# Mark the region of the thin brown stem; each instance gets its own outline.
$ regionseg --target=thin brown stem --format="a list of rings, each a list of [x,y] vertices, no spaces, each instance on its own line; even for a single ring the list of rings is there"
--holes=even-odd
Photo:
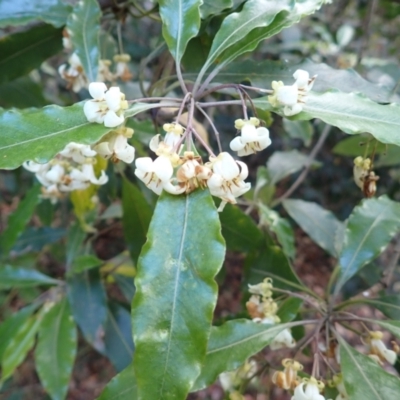
[[[196,103],[196,107],[203,115],[206,118],[214,132],[214,134],[216,138],[217,143],[219,152],[222,152],[222,147],[219,133],[217,129],[209,115]]]

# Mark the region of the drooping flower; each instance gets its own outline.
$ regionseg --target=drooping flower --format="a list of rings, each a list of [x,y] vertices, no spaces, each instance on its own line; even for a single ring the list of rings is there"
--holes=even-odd
[[[73,53],[70,57],[68,61],[69,67],[66,63],[59,66],[58,71],[61,77],[68,82],[68,88],[72,89],[75,92],[79,92],[82,88],[86,88],[88,84],[88,80],[85,73],[80,59],[76,53]]]
[[[354,159],[353,176],[356,184],[363,192],[366,197],[369,198],[374,196],[376,192],[376,181],[379,180],[379,176],[374,175],[376,174],[372,170],[372,162],[370,158],[364,158],[360,156]]]
[[[294,84],[290,86],[286,85],[281,81],[273,81],[272,86],[274,93],[267,98],[273,107],[277,107],[284,106],[283,112],[287,116],[291,116],[301,112],[306,101],[308,92],[312,89],[316,76],[310,78],[308,72],[300,69],[293,74],[293,76],[296,80]]]
[[[293,348],[296,344],[296,343],[291,333],[290,329],[286,328],[280,332],[272,341],[270,345],[271,350],[277,350],[283,348]]]
[[[114,76],[112,72],[110,71],[111,61],[107,59],[100,59],[99,61],[98,72],[96,80],[98,82],[103,82],[110,81],[108,82],[114,81]]]
[[[237,387],[239,387],[242,382],[254,376],[257,371],[257,365],[256,361],[252,360],[247,360],[245,363],[235,370],[231,371],[224,372],[219,375],[219,378],[221,385],[225,392],[234,392]]]
[[[90,146],[88,145],[81,144],[74,142],[70,142],[59,154],[66,158],[71,158],[74,162],[79,163],[81,164],[85,162],[87,156],[88,157],[95,157],[96,155],[96,151],[92,150]]]
[[[89,86],[89,92],[94,100],[87,100],[84,106],[84,113],[89,122],[103,123],[107,127],[116,127],[124,122],[124,118],[123,114],[124,110],[128,108],[128,104],[123,93],[121,93],[119,87],[112,87],[107,91],[106,85],[102,82],[92,82]]]
[[[344,385],[343,379],[341,374],[336,374],[338,375],[334,375],[332,380],[334,385],[338,391],[339,392],[335,400],[348,400],[350,399],[347,393],[346,389]]]
[[[180,194],[184,192],[185,188],[172,184],[173,170],[173,166],[170,159],[167,156],[161,155],[153,161],[150,157],[142,157],[137,159],[135,163],[136,164],[135,175],[146,184],[146,186],[158,195],[164,190],[172,194]]]
[[[128,64],[131,59],[131,57],[127,54],[118,54],[113,57],[114,62],[116,63],[115,72],[115,76],[120,78],[121,80],[125,82],[131,80],[133,76],[129,69]]]
[[[230,147],[233,151],[237,151],[239,156],[244,156],[248,155],[253,154],[266,148],[271,144],[271,140],[269,136],[269,130],[264,127],[259,127],[260,121],[256,118],[250,118],[250,120],[244,120],[240,119],[235,121],[235,128],[241,130],[241,135],[233,139],[230,143]]]
[[[224,207],[227,203],[236,204],[236,198],[244,194],[251,188],[251,184],[244,182],[248,175],[248,170],[247,165],[239,161],[235,161],[229,153],[223,152],[216,157],[210,157],[210,163],[205,165],[208,166],[212,169],[213,173],[207,182],[211,194],[222,199],[222,201],[217,211],[222,211]]]
[[[297,372],[303,370],[303,365],[296,360],[287,358],[282,360],[282,364],[284,367],[284,371],[277,371],[273,374],[272,378],[272,382],[281,388],[287,390],[293,389],[300,384],[298,379]]]
[[[310,377],[309,379],[305,378],[303,380],[294,390],[294,395],[291,400],[325,400],[325,397],[320,394],[324,387],[324,385],[321,381],[317,381],[314,377]]]
[[[128,138],[131,138],[134,132],[131,128],[122,127],[110,132],[101,139],[101,141],[94,146],[94,150],[101,156],[106,159],[110,159],[115,163],[121,160],[129,164],[133,162],[135,154],[135,148],[128,144]]]
[[[169,146],[173,150],[179,142],[184,131],[184,129],[180,124],[176,123],[167,123],[163,125],[163,129],[167,132],[164,139],[164,143]]]
[[[377,356],[381,362],[386,361],[391,364],[394,365],[397,359],[397,355],[395,351],[388,349],[382,341],[383,335],[382,331],[374,331],[369,333],[369,337],[367,339],[367,343],[369,346],[369,354],[372,355]]]

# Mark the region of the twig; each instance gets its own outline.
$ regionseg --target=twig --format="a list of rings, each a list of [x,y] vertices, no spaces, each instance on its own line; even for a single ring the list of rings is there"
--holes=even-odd
[[[208,114],[196,103],[196,108],[202,113],[209,123],[214,132],[217,141],[218,147],[218,149],[221,154],[222,150],[222,147],[220,139],[219,133],[212,120]]]

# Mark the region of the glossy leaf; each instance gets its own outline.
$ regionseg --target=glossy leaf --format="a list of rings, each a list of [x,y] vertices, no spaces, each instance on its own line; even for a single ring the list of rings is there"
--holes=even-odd
[[[299,171],[305,167],[310,163],[309,158],[305,155],[295,150],[285,151],[284,152],[278,151],[274,152],[272,156],[268,159],[267,166],[268,172],[271,180],[270,184],[274,184],[288,176]],[[312,164],[313,168],[321,164],[320,163],[314,161]]]
[[[67,27],[71,34],[70,33],[71,40],[74,50],[80,59],[85,72],[90,82],[93,82],[97,80],[97,73],[100,56],[99,44],[100,19],[102,14],[97,0],[80,0],[75,6],[67,21]]]
[[[80,255],[82,256],[77,256],[74,260],[72,264],[72,272],[75,273],[80,273],[92,268],[97,267],[104,263],[104,261],[100,260],[100,259],[93,255]]]
[[[137,400],[137,389],[136,380],[134,374],[134,368],[132,363],[126,368],[117,375],[110,381],[102,392],[100,396],[97,400]]]
[[[57,285],[63,282],[55,279],[53,279],[35,270],[26,269],[22,268],[17,268],[8,265],[0,267],[0,290],[15,288],[29,287],[41,285]]]
[[[268,227],[276,236],[279,243],[282,247],[283,251],[287,257],[293,259],[296,251],[295,246],[295,240],[293,230],[290,224],[287,220],[283,218],[275,211],[262,204],[259,204],[258,207],[260,215],[260,222]]]
[[[252,218],[247,215],[238,207],[227,204],[224,209],[219,215],[222,228],[222,234],[226,242],[227,249],[239,252],[248,252],[258,247],[264,239],[261,231],[257,226]]]
[[[0,324],[0,360],[2,360],[4,352],[8,345],[10,341],[14,338],[21,326],[25,325],[25,324],[34,311],[38,308],[38,304],[32,304],[23,308],[6,319]]]
[[[400,204],[389,199],[385,195],[375,199],[364,199],[360,206],[355,208],[349,218],[344,237],[343,247],[339,257],[340,269],[337,283],[335,289],[336,294],[346,281],[347,281],[369,262],[380,254],[400,228]]]
[[[28,251],[39,251],[45,246],[56,242],[63,238],[66,234],[66,230],[62,228],[42,227],[38,228],[34,227],[29,227],[20,235],[13,247],[12,251],[18,253],[22,253]]]
[[[46,391],[50,394],[52,400],[65,400],[68,389],[68,386],[77,350],[77,332],[75,323],[72,317],[67,299],[65,298],[53,306],[44,316],[40,326],[37,346],[35,352],[36,368],[41,382]]]
[[[255,49],[261,41],[279,33],[282,29],[286,28],[298,22],[303,16],[311,14],[321,7],[325,0],[307,0],[295,4],[291,0],[277,1],[253,0],[255,1],[248,1],[239,15],[231,14],[224,22],[219,32],[214,40],[213,45],[224,26],[227,28],[227,39],[224,37],[219,49],[217,71],[231,62],[240,55]],[[231,18],[227,24],[228,18]],[[212,53],[213,47],[209,53]],[[235,20],[237,17],[240,21]]]
[[[134,184],[130,183],[127,179],[123,179],[122,186],[122,198],[123,216],[122,221],[125,240],[131,255],[133,262],[136,263],[143,245],[146,241],[146,237],[152,214],[152,210],[140,190]]]
[[[287,290],[292,290],[295,288],[302,290],[303,286],[301,282],[292,267],[289,261],[283,252],[278,246],[265,245],[255,254],[250,254],[245,263],[248,267],[246,283],[251,284],[256,284],[261,282],[265,277],[269,277],[273,278],[275,287]]]
[[[4,1],[0,1],[0,28],[7,26],[13,26],[26,24],[31,21],[40,20],[47,22],[57,27],[63,26],[71,9],[70,5],[67,4],[60,0],[43,0],[39,1],[23,0]]]
[[[80,274],[75,274],[67,281],[68,287],[68,297],[74,319],[76,321],[87,341],[93,345],[98,351],[104,351],[103,333],[103,329],[102,325],[105,321],[107,316],[106,293],[100,277],[98,269],[86,271]]]
[[[83,103],[78,103],[70,107],[48,106],[42,109],[27,112],[15,111],[0,111],[0,127],[3,133],[0,145],[0,168],[10,169],[18,167],[25,161],[35,159],[41,162],[47,162],[70,142],[76,142],[84,144],[90,144],[94,143],[111,130],[103,125],[88,122],[83,112]],[[154,104],[136,103],[124,113],[128,117],[155,107]]]
[[[43,308],[38,314],[32,316],[19,326],[19,328],[11,340],[9,341],[7,346],[4,351],[2,359],[2,376],[1,380],[4,382],[7,378],[11,376],[15,370],[25,358],[27,353],[33,346],[35,341],[35,337],[40,325],[43,315]]]
[[[252,59],[234,61],[222,69],[217,76],[216,80],[223,83],[230,82],[240,83],[246,80],[250,81],[253,86],[269,89],[273,80],[279,81],[283,81],[286,85],[290,85],[294,83],[293,73],[298,69],[306,70],[311,76],[317,75],[312,90],[316,92],[325,92],[332,89],[336,89],[346,93],[357,92],[362,93],[373,101],[380,102],[389,102],[392,97],[392,88],[372,83],[365,79],[352,69],[335,69],[323,63],[316,63],[307,59],[297,64],[293,64],[285,61],[267,60],[256,62]]]
[[[338,251],[335,245],[338,232],[342,232],[343,225],[330,211],[326,210],[316,203],[293,199],[283,200],[283,206],[288,213],[297,223],[313,240],[316,243],[334,257],[338,257]]]
[[[161,18],[163,22],[163,26],[162,30],[164,38],[172,55],[175,59],[179,64],[184,53],[189,40],[197,35],[200,27],[200,12],[199,8],[202,3],[202,0],[159,0],[159,9]]]
[[[386,295],[388,296],[383,296],[373,299],[369,299],[367,298],[363,299],[363,303],[368,304],[376,308],[380,311],[386,316],[391,319],[400,321],[400,295]]]
[[[221,0],[217,1],[213,0],[203,0],[203,1],[200,7],[201,18],[204,19],[208,18],[219,14],[225,10],[230,8],[234,5],[232,0]]]
[[[10,216],[8,220],[7,226],[0,236],[0,252],[2,256],[8,256],[8,252],[11,250],[17,239],[24,229],[31,218],[40,199],[39,197],[40,191],[40,185],[34,185],[26,194],[22,201],[19,204],[17,208]]]
[[[355,400],[384,400],[397,398],[400,391],[400,380],[398,377],[388,373],[376,362],[369,357],[360,353],[354,349],[342,339],[340,342],[340,351],[342,374],[347,393],[350,399]]]
[[[159,199],[149,228],[148,239],[139,258],[138,271],[135,281],[136,293],[133,300],[132,319],[134,342],[136,347],[134,361],[135,371],[138,387],[138,396],[142,399],[185,399],[200,371],[205,357],[213,313],[217,296],[217,287],[214,277],[221,268],[225,251],[217,211],[208,190],[198,190],[187,196],[173,196],[164,192]]]
[[[210,338],[208,345],[206,359],[200,375],[192,387],[191,391],[198,391],[208,386],[214,382],[220,373],[233,370],[237,368],[241,365],[251,356],[262,350],[265,347],[284,329],[292,324],[267,325],[255,323],[249,320],[231,320],[218,327],[212,327]]]
[[[303,300],[295,297],[289,297],[279,305],[279,308],[277,312],[277,316],[281,319],[281,323],[285,323],[293,321],[296,317],[300,308],[303,304]]]
[[[107,313],[107,318],[104,329],[105,355],[110,359],[117,371],[121,371],[132,363],[134,347],[132,339],[131,317],[129,311],[125,308],[116,303],[111,303]]]
[[[57,53],[62,49],[62,38],[61,29],[57,29],[50,25],[39,25],[30,28],[29,30],[12,34],[7,36],[3,36],[0,40],[0,54],[2,54],[0,61],[0,84],[10,81],[28,73],[34,69],[39,67],[45,60]]]

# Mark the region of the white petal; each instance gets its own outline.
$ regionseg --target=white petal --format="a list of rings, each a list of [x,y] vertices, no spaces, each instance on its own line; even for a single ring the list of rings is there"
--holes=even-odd
[[[242,142],[242,138],[241,136],[237,136],[230,142],[230,146],[231,150],[235,151],[239,151],[243,149],[245,149],[244,148],[246,144]]]
[[[172,194],[176,195],[181,194],[185,191],[185,187],[175,186],[169,181],[165,182],[164,181],[162,186],[164,190],[171,194]]]
[[[264,129],[268,132],[265,133],[264,131],[260,132],[258,133],[260,133],[258,141],[258,146],[260,150],[262,150],[269,146],[271,144],[271,140],[269,136],[269,132],[268,129],[264,128],[258,128],[259,130]]]
[[[128,144],[127,144],[123,150],[119,150],[115,152],[117,158],[129,164],[133,162],[135,155],[135,151],[134,147],[133,147]]]
[[[157,176],[162,182],[166,182],[170,180],[173,174],[173,168],[170,159],[164,156],[160,156],[154,161],[153,165],[154,171]]]
[[[111,127],[109,128],[115,127],[123,123],[125,119],[123,116],[118,116],[114,111],[110,110],[106,113],[106,114],[104,118],[104,123],[105,127]]]
[[[173,132],[170,132],[166,134],[164,140],[165,143],[172,148],[174,148],[179,141],[181,137],[181,135]]]
[[[248,168],[246,164],[240,161],[237,161],[237,163],[241,168],[240,174],[239,176],[242,181],[248,177]]]
[[[257,131],[256,127],[253,125],[248,123],[244,125],[241,131],[242,140],[244,143],[248,143],[252,142],[257,141],[258,138]]]
[[[299,113],[302,111],[303,107],[301,104],[298,103],[291,107],[285,106],[283,111],[286,116],[291,116]]]
[[[243,149],[238,151],[238,156],[242,157],[245,156],[253,154],[257,153],[256,152],[251,146],[247,145],[247,147]]]
[[[99,100],[103,100],[105,97],[105,92],[107,89],[106,85],[102,82],[93,82],[89,84],[89,88],[88,89],[90,94],[94,99]]]
[[[110,149],[109,146],[109,142],[102,142],[94,146],[94,150],[101,156],[106,159],[110,158],[111,157],[113,153]]]
[[[294,395],[291,400],[312,400],[305,395],[304,391],[304,387],[305,383],[303,382],[296,386],[296,387],[294,390]]]
[[[96,185],[102,185],[108,182],[108,177],[103,169],[99,178],[92,179],[91,182],[92,183]]]
[[[223,179],[221,175],[215,173],[208,179],[207,183],[207,187],[208,186],[210,190],[220,189],[223,184]]]
[[[139,157],[141,158],[137,158],[135,162],[136,168],[144,173],[150,173],[154,172],[153,160],[149,157]]]
[[[213,171],[221,176],[228,181],[234,178],[239,175],[239,168],[232,156],[228,153],[224,152],[218,155],[217,160],[213,165]]]
[[[296,80],[296,85],[297,83],[298,88],[307,88],[309,79],[309,74],[306,70],[297,69],[293,75],[293,76]]]
[[[45,175],[46,179],[53,183],[58,183],[64,174],[65,173],[64,169],[61,165],[55,164]]]
[[[277,91],[277,100],[282,104],[288,106],[293,106],[297,104],[298,98],[298,88],[296,84],[295,84],[291,86],[286,86],[280,87]]]
[[[160,134],[158,134],[154,136],[153,137],[150,141],[149,148],[154,152],[156,152],[159,146],[160,142]]]
[[[90,100],[85,102],[83,110],[85,115],[89,122],[97,122],[99,117],[100,116],[104,121],[104,117],[101,117],[100,111],[100,106],[99,102],[96,102],[92,100]]]
[[[107,92],[105,95],[106,102],[110,110],[117,112],[121,107],[121,95],[120,88],[118,87],[111,87]]]

